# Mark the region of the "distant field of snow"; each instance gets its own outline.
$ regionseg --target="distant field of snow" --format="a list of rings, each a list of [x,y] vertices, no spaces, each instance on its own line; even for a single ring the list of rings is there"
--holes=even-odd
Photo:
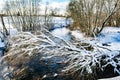
[[[116,32],[112,33],[113,32],[109,33],[101,33],[98,37],[99,40],[100,38],[100,42],[108,43],[115,42],[120,42],[120,32]]]
[[[110,33],[113,32],[111,33],[120,32],[120,27],[105,27],[102,32],[103,33]]]
[[[52,22],[56,24],[59,24],[63,26],[66,26],[66,24],[72,24],[73,22],[73,21],[70,17],[67,21],[66,18],[62,17],[53,17],[53,18]]]

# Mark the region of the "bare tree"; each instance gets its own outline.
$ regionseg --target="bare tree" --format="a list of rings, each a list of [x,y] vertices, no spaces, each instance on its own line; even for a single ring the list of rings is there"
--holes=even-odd
[[[9,0],[11,1],[6,1],[6,5],[4,9],[6,10],[7,15],[9,15],[14,26],[19,29],[21,25],[22,27],[22,31],[34,31],[36,26],[37,28],[39,24],[38,23],[39,19],[38,14],[39,16],[39,6],[40,0],[12,0],[14,1]]]
[[[53,15],[52,17],[50,13],[53,11],[50,7],[48,2],[46,2],[44,13],[44,19],[45,19],[44,23],[47,27],[48,26],[49,29],[52,25],[52,21]]]
[[[118,4],[119,0],[111,0],[113,1],[107,0],[71,0],[71,2],[70,2],[68,7],[68,11],[71,15],[71,16],[74,21],[73,28],[77,28],[81,30],[81,31],[85,33],[85,35],[89,36],[93,36],[94,34],[94,36],[102,31],[107,22],[113,14],[115,14],[118,9],[119,11]],[[108,9],[107,10],[110,10],[107,12],[106,10],[106,5]],[[110,4],[112,4],[112,8],[111,5],[107,5]]]
[[[119,7],[120,8],[120,0],[117,2],[118,7],[117,5],[117,9],[118,9],[119,9],[119,10],[115,11],[117,12],[113,15],[112,14],[111,20],[107,20],[110,22],[111,22],[112,26],[120,27],[120,10]]]
[[[3,31],[4,35],[7,35],[5,36],[9,35],[7,28],[5,26],[4,20],[2,14],[1,16],[1,20],[3,27]]]
[[[114,0],[116,1],[112,2],[111,1],[106,3],[110,4],[111,3],[112,4],[113,2],[113,8],[109,9],[109,14],[108,12],[107,16],[102,23],[102,25],[99,31],[97,32],[100,33],[102,31],[105,26],[105,25],[107,22],[111,17],[113,15],[119,10],[120,10],[120,8],[118,4],[120,1],[120,0]],[[109,1],[110,0],[108,0],[108,1]],[[109,7],[110,7],[110,6],[109,5]]]

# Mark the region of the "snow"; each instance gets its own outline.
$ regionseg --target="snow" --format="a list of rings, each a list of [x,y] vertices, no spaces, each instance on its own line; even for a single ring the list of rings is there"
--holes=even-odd
[[[105,27],[102,32],[103,33],[112,33],[110,32],[114,33],[112,32],[116,33],[114,32],[120,32],[120,27]]]
[[[116,73],[120,74],[120,70],[117,69],[117,66],[120,65],[119,63],[120,63],[119,61],[118,65],[113,59],[117,56],[119,55],[120,49],[120,28],[110,27],[105,27],[103,31],[102,31],[100,35],[99,35],[94,39],[92,41],[88,40],[91,38],[87,38],[83,37],[83,34],[78,31],[71,31],[67,30],[66,28],[56,29],[52,32],[56,35],[60,37],[65,38],[65,36],[67,36],[69,32],[71,32],[71,35],[75,37],[76,39],[80,39],[80,40],[84,39],[88,39],[83,41],[90,43],[93,47],[94,45],[95,50],[93,52],[89,52],[84,50],[80,50],[81,53],[82,51],[82,54],[80,55],[74,54],[76,55],[72,54],[71,53],[71,57],[73,60],[74,61],[74,59],[80,57],[82,55],[83,57],[88,55],[94,57],[94,59],[92,60],[93,65],[96,65],[94,64],[95,62],[93,61],[96,61],[96,63],[99,63],[99,61],[97,61],[97,56],[99,56],[99,57],[103,55],[109,56],[107,57],[109,58],[105,58],[104,61],[108,63],[104,65],[102,65],[101,69],[102,69],[108,65],[109,64],[113,66],[114,68],[114,72],[118,72]],[[78,65],[82,67],[79,68],[86,67],[86,70],[91,73],[92,71],[91,72],[91,67],[89,65],[89,56],[86,60],[85,58],[86,62],[88,59],[88,62],[86,63],[80,63],[80,61],[77,62],[72,62],[70,66],[69,67],[68,66],[66,70],[78,66]],[[76,50],[79,51],[79,49],[77,50],[77,48],[76,47],[72,45],[71,48],[71,49]],[[118,61],[120,60],[118,59],[117,59]]]
[[[3,41],[2,43],[3,36],[1,32],[0,34],[0,38],[1,36],[0,41],[0,48],[1,48],[4,47],[5,47],[5,45]],[[1,57],[2,50],[0,49],[0,55]]]
[[[45,75],[44,74],[43,79],[47,77],[47,75]]]
[[[62,29],[57,29],[51,32],[55,35],[58,36],[62,37],[60,36],[64,36],[68,34],[69,32],[69,30],[65,28],[60,28]]]
[[[4,47],[5,46],[3,42],[0,42],[0,47]]]
[[[97,38],[90,41],[89,40],[91,38],[87,38],[88,40],[88,42],[92,43],[91,44],[95,43],[100,46],[103,46],[111,50],[120,50],[120,28],[118,27],[105,27],[101,33],[101,34],[96,37]],[[71,31],[68,29],[64,27],[62,28],[57,28],[52,31],[52,34],[57,36],[66,40],[70,40],[72,38],[70,36],[72,35],[73,36],[77,39],[81,40],[86,39],[84,36],[84,34],[83,34],[79,31],[78,30],[72,31]],[[71,35],[68,34],[71,33]],[[56,26],[58,26],[57,24]]]
[[[53,21],[53,23],[64,25],[66,25],[66,18],[62,17],[54,17],[52,21]]]
[[[74,30],[76,31],[72,31],[71,34],[72,35],[77,39],[83,39],[84,37],[82,33],[79,32],[81,31]]]
[[[16,35],[18,33],[17,29],[13,26],[11,25],[13,24],[8,24],[7,19],[4,20],[6,21],[5,26],[6,28],[10,34],[10,36]],[[3,27],[2,29],[3,26],[1,22],[0,23],[0,31],[2,31]],[[1,37],[1,33],[0,35]]]
[[[69,34],[70,30],[64,27],[65,28],[59,28],[52,31],[52,34],[56,36],[66,40],[70,40],[70,35]]]
[[[18,34],[18,33],[17,29],[14,28],[9,30],[10,36],[14,36],[14,35]]]
[[[0,48],[6,47],[5,46],[5,44],[4,43],[0,41]],[[0,58],[3,54],[2,53],[4,52],[2,51],[4,50],[0,49]]]
[[[5,45],[3,41],[4,36],[3,36],[2,32],[0,32],[0,48],[6,47],[5,46]],[[0,58],[2,55],[3,51],[4,50],[0,49]],[[2,30],[2,25],[0,23],[0,31],[3,31]]]
[[[6,27],[9,33],[10,33],[9,37],[11,37],[17,34],[18,33],[17,29],[13,28],[13,26],[6,24]],[[0,32],[0,48],[5,48],[6,44],[5,46],[5,41],[3,41],[1,40],[5,38],[4,37],[2,33]],[[0,57],[1,57],[3,53],[3,49],[0,49]],[[2,30],[2,25],[0,23],[0,31],[3,31]]]
[[[101,33],[97,38],[99,41],[99,45],[108,44],[104,47],[106,47],[112,50],[120,50],[120,28],[118,27],[119,28],[113,27],[105,27]]]
[[[55,73],[54,76],[55,77],[59,74]]]
[[[9,30],[10,36],[16,35],[18,33],[17,29],[11,29]],[[3,38],[3,36],[0,32],[1,39],[0,37],[0,47],[4,47],[5,46],[4,42],[2,42],[1,38]]]
[[[116,76],[118,77],[109,78],[103,79],[98,79],[101,80],[120,80],[120,76]]]
[[[71,35],[75,37],[77,39],[81,39],[79,40],[85,39],[83,34],[76,30],[77,31],[71,31],[68,29],[64,27],[63,28],[59,28],[55,29],[52,31],[52,35],[54,35],[58,37],[61,37],[59,38],[64,40],[62,41],[66,43],[66,46],[65,44],[62,46],[58,46],[61,44],[58,44],[53,41],[47,36],[44,34],[41,35],[42,38],[35,37],[35,36],[30,33],[25,32],[20,34],[15,37],[15,36],[12,38],[15,44],[11,46],[14,48],[18,48],[17,47],[21,48],[26,45],[28,45],[30,46],[24,49],[23,48],[25,54],[28,49],[29,51],[28,55],[32,55],[33,52],[32,51],[38,50],[38,52],[40,48],[44,48],[41,51],[48,47],[53,46],[50,48],[54,48],[52,47],[57,46],[55,50],[55,52],[54,49],[49,51],[49,49],[48,48],[49,55],[46,50],[46,54],[50,56],[46,57],[44,58],[46,58],[58,55],[66,55],[70,57],[71,59],[71,65],[69,66],[64,70],[62,71],[66,71],[76,67],[81,67],[78,69],[82,69],[84,66],[88,72],[91,73],[92,73],[92,70],[90,64],[92,61],[92,65],[95,66],[95,62],[98,63],[100,62],[97,60],[97,56],[105,55],[109,56],[108,57],[107,59],[103,59],[107,62],[108,60],[112,61],[104,65],[102,65],[102,68],[109,64],[110,64],[116,68],[114,68],[115,72],[116,72],[120,73],[120,71],[116,69],[117,65],[120,65],[120,64],[116,64],[113,60],[113,58],[117,56],[119,54],[118,50],[120,50],[120,28],[111,27],[107,27],[103,30],[101,34],[96,37],[97,38],[93,40],[88,42],[89,43],[95,47],[97,48],[93,51],[88,51],[83,48],[81,47],[83,46],[79,46],[79,48],[76,46],[78,44],[80,44],[79,42],[72,43],[67,42],[66,40],[70,41],[69,40],[71,39]],[[13,35],[17,34],[17,30],[16,29],[12,29],[11,31],[10,29],[10,34]],[[8,55],[14,55],[21,51],[19,51],[11,54]],[[2,46],[4,45],[0,40],[0,46]],[[37,47],[35,47],[33,49],[32,43]],[[55,73],[54,76],[56,76],[59,74]],[[44,75],[43,78],[44,78],[48,75]],[[85,60],[87,62],[82,62]],[[107,44],[108,45],[103,45],[103,44]],[[57,47],[60,47],[58,50]],[[107,50],[105,49],[104,48],[108,48],[107,49]],[[74,60],[79,59],[76,61]],[[96,46],[97,43],[98,46]],[[108,49],[109,49],[111,50],[109,51]],[[49,52],[52,51],[54,51],[53,52]],[[61,54],[58,53],[61,52]],[[67,50],[66,52],[64,51]],[[73,51],[68,51],[71,50]],[[95,42],[96,44],[94,44]],[[40,43],[40,47],[39,45]],[[99,47],[100,45],[101,47]],[[38,44],[35,44],[36,43]],[[46,44],[43,44],[44,43]],[[56,44],[58,45],[55,45]],[[69,54],[71,55],[68,55]],[[118,60],[119,62],[119,59]],[[75,62],[72,62],[73,61]]]

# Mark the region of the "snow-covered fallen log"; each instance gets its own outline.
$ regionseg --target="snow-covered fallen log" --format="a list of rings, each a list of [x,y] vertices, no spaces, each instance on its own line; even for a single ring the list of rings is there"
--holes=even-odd
[[[87,41],[77,41],[73,40],[71,41],[67,41],[63,39],[53,35],[48,31],[46,30],[43,31],[45,32],[39,32],[35,35],[28,32],[25,32],[19,33],[11,38],[10,42],[10,46],[9,50],[1,60],[3,62],[5,61],[9,66],[8,70],[9,72],[8,73],[6,69],[6,73],[7,73],[11,74],[9,75],[11,79],[19,80],[24,79],[32,79],[34,78],[46,80],[51,79],[61,80],[59,79],[62,78],[62,80],[72,79],[73,80],[86,80],[90,79],[92,80],[103,77],[107,77],[109,76],[104,76],[106,73],[106,68],[111,69],[110,72],[112,72],[113,76],[120,74],[119,68],[120,66],[120,52],[118,51],[114,51],[106,49],[102,47],[98,46],[94,44],[87,43]]]

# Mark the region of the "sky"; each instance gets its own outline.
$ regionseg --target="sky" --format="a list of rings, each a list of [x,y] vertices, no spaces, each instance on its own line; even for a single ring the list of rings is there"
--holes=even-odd
[[[4,5],[4,1],[6,0],[0,0],[0,12],[3,7]]]
[[[66,11],[66,8],[70,0],[42,0],[44,4],[40,5],[43,7],[41,7],[43,11],[44,12],[43,8],[44,9],[46,5],[45,5],[47,1],[49,3],[49,7],[53,9],[54,11],[54,9],[57,10],[57,13],[64,15]]]
[[[49,7],[53,9],[53,10],[56,9],[57,11],[57,13],[62,14],[64,14],[66,10],[66,6],[67,6],[70,0],[42,0],[42,4],[40,4],[41,8],[42,11],[43,9],[43,13],[46,5],[46,1],[47,2],[49,3]],[[1,11],[3,7],[6,0],[0,0],[0,11]]]

